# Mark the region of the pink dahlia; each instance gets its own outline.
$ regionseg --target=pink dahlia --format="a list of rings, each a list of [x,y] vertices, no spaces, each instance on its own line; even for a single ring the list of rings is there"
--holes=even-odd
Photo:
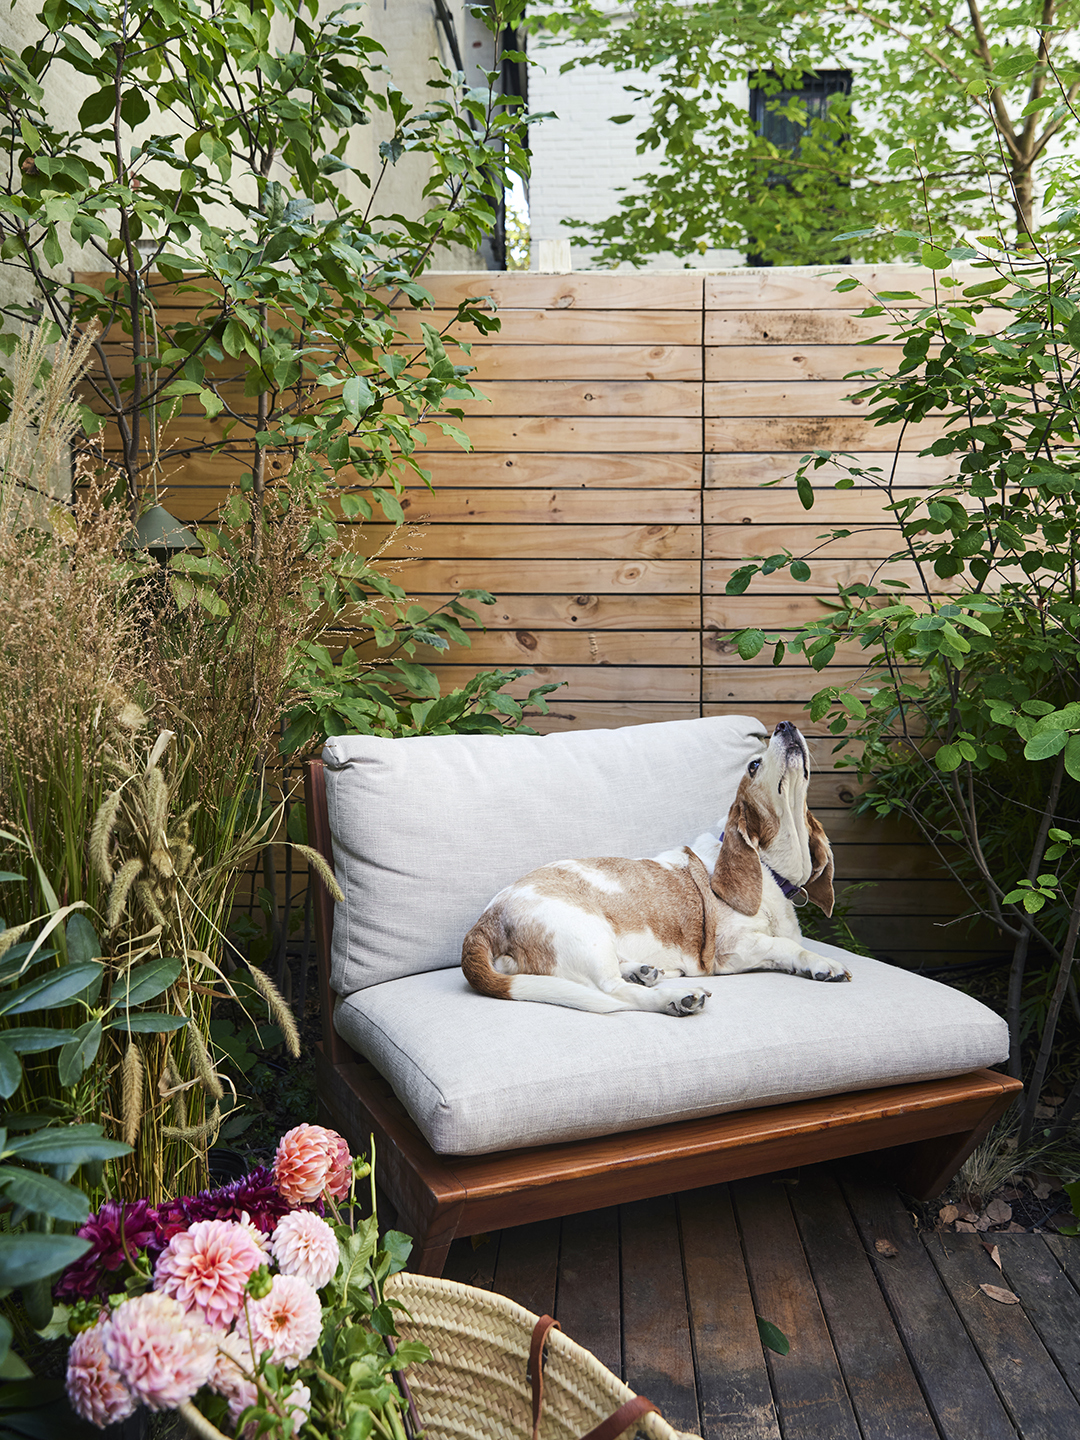
[[[71,1406],[79,1416],[101,1429],[132,1414],[136,1406],[135,1398],[110,1363],[103,1347],[103,1336],[108,1324],[107,1320],[77,1335],[70,1348],[67,1365],[66,1387]]]
[[[205,1220],[196,1222],[188,1230],[175,1233],[157,1261],[154,1277],[155,1287],[178,1300],[186,1312],[196,1309],[211,1326],[223,1330],[230,1325],[243,1305],[245,1285],[252,1272],[265,1262],[265,1255],[249,1226],[232,1221]]]
[[[126,1301],[115,1309],[102,1337],[105,1356],[138,1400],[153,1410],[174,1409],[189,1399],[207,1382],[213,1370],[217,1352],[214,1333],[199,1316],[186,1313],[178,1302],[161,1291],[153,1291]]]
[[[271,1249],[281,1274],[299,1276],[315,1289],[320,1289],[332,1279],[338,1268],[339,1250],[337,1238],[328,1223],[310,1211],[298,1210],[289,1213],[280,1220],[271,1239]]]
[[[314,1202],[328,1189],[333,1198],[342,1198],[348,1193],[351,1179],[351,1159],[346,1141],[337,1133],[320,1126],[301,1124],[285,1134],[279,1143],[274,1162],[274,1179],[280,1194],[292,1205]]]
[[[269,1349],[273,1363],[295,1365],[309,1354],[318,1340],[322,1324],[322,1310],[317,1291],[300,1276],[279,1274],[274,1277],[270,1291],[264,1298],[249,1301],[237,1324],[237,1332],[245,1344],[249,1343],[257,1357]]]

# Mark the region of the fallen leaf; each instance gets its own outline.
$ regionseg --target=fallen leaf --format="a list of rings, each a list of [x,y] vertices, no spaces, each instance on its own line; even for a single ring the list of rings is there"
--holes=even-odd
[[[1012,1207],[1000,1198],[993,1200],[986,1206],[985,1216],[994,1224],[1004,1224],[1012,1219]]]
[[[959,1216],[959,1210],[954,1204],[947,1204],[939,1210],[939,1219],[946,1224],[950,1224],[957,1220]]]
[[[1007,1233],[1025,1233],[1025,1227],[1013,1220],[1008,1227]]]
[[[1036,1104],[1034,1111],[1034,1115],[1036,1119],[1048,1119],[1053,1118],[1055,1111],[1053,1107],[1045,1104]]]
[[[1020,1303],[1019,1297],[1012,1291],[993,1284],[983,1283],[979,1287],[988,1297],[999,1303],[1011,1305]]]
[[[996,1245],[991,1245],[984,1240],[983,1246],[998,1269],[1002,1270],[999,1247]]]
[[[974,1223],[978,1217],[978,1212],[966,1201],[959,1204],[958,1209],[958,1214],[960,1219],[969,1223]]]
[[[984,1214],[977,1219],[974,1223],[975,1230],[979,1232],[983,1232],[990,1229],[992,1222],[988,1216]]]
[[[1043,1200],[1048,1198],[1052,1192],[1054,1187],[1048,1181],[1039,1181],[1034,1187],[1034,1194],[1037,1199]]]
[[[963,1220],[957,1220],[955,1224],[955,1228],[958,1232],[965,1233],[977,1233],[975,1225]]]
[[[1056,1107],[1063,1104],[1065,1097],[1060,1095],[1052,1094],[1045,1094],[1040,1097],[1041,1103],[1050,1106]]]
[[[886,1239],[877,1239],[875,1242],[875,1250],[881,1255],[888,1258],[895,1258],[899,1253],[897,1247],[890,1241]]]

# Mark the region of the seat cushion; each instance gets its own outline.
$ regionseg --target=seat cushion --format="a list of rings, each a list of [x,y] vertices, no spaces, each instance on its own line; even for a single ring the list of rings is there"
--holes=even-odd
[[[497,891],[536,867],[558,859],[605,855],[645,857],[692,840],[726,816],[745,766],[762,751],[767,730],[753,718],[724,716],[625,728],[546,735],[454,735],[392,739],[346,735],[329,740],[323,752],[335,867],[347,899],[336,907],[332,948],[332,986],[340,995],[419,972],[459,965],[464,936]]]
[[[470,991],[459,970],[440,969],[373,986],[338,1002],[335,1023],[342,1036],[386,1077],[435,1152],[473,1154],[627,1131],[660,1123],[857,1090],[960,1074],[1008,1058],[1008,1030],[1004,1021],[982,1004],[945,985],[816,941],[807,947],[844,961],[852,973],[852,983],[820,983],[771,971],[716,977],[707,983],[713,994],[700,1015],[682,1019],[637,1010],[601,1016],[545,1004],[499,1001]]]

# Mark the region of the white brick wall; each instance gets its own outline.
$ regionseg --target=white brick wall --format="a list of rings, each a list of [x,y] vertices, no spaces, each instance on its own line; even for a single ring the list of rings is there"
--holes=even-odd
[[[647,121],[647,106],[625,92],[623,86],[643,84],[645,77],[636,72],[617,73],[597,67],[586,67],[559,74],[562,62],[583,47],[532,42],[531,59],[540,62],[531,68],[529,102],[532,111],[554,111],[558,118],[543,121],[529,132],[533,157],[530,190],[530,217],[533,269],[537,266],[538,242],[566,239],[573,233],[560,223],[567,218],[598,222],[616,212],[619,200],[618,187],[632,187],[638,175],[657,167],[661,152],[636,153],[637,138]],[[682,268],[685,260],[695,268],[715,268],[740,264],[743,257],[730,250],[709,250],[705,255],[659,255],[640,268],[659,269]],[[574,268],[594,268],[593,251],[573,247]],[[622,125],[611,124],[610,115],[633,113],[641,118]]]

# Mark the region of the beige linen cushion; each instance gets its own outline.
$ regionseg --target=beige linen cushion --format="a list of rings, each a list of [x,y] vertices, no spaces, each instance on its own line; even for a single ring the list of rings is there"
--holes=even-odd
[[[682,1019],[641,1011],[597,1015],[545,1004],[496,1000],[472,992],[458,970],[443,970],[376,985],[337,1004],[337,1030],[386,1077],[433,1149],[444,1154],[473,1154],[627,1131],[671,1121],[956,1074],[1007,1059],[1008,1031],[1005,1022],[976,1000],[935,981],[814,941],[809,948],[843,960],[853,974],[851,983],[820,983],[771,971],[710,978],[711,998],[699,1015]]]
[[[537,866],[557,859],[603,855],[649,856],[675,844],[689,843],[726,816],[745,766],[762,751],[767,732],[754,718],[722,716],[633,727],[538,736],[453,735],[396,739],[344,735],[327,741],[323,754],[336,873],[347,898],[336,907],[332,949],[332,987],[341,996],[409,974],[459,966],[463,937],[497,891]]]

